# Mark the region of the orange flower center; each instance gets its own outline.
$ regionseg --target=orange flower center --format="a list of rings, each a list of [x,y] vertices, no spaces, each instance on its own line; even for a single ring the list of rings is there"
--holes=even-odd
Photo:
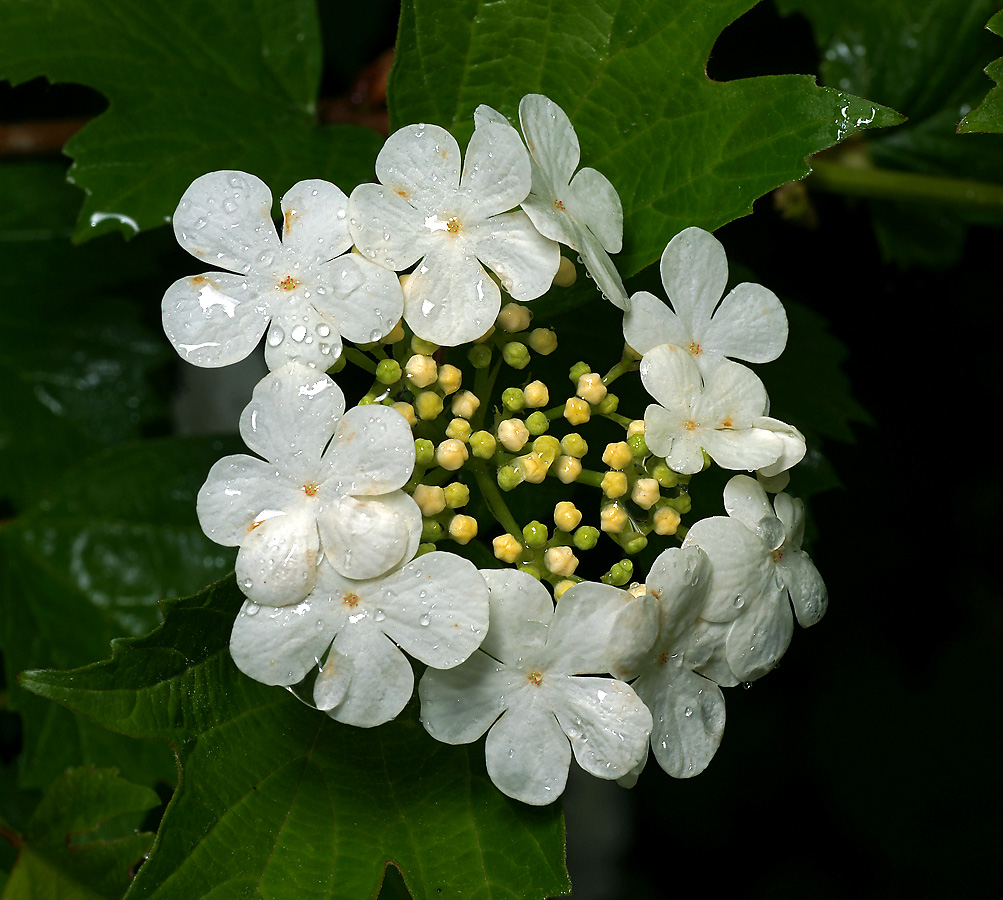
[[[530,683],[539,686],[542,682],[542,673],[537,671],[533,671],[527,676]]]
[[[299,286],[300,282],[291,276],[287,276],[279,282],[279,287],[286,291],[290,291]]]

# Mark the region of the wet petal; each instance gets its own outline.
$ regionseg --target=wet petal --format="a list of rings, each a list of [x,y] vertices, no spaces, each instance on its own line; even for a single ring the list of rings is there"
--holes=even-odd
[[[578,138],[566,113],[553,101],[541,94],[528,94],[523,97],[519,106],[520,123],[530,152],[537,164],[545,174],[553,187],[560,189],[569,184],[580,161],[580,148]]]
[[[750,471],[775,462],[782,451],[782,441],[776,434],[756,428],[724,429],[704,428],[701,434],[702,445],[712,459],[724,469]]]
[[[777,564],[778,572],[789,593],[799,624],[803,627],[807,627],[818,622],[825,614],[828,602],[827,589],[816,567],[807,554],[799,550],[785,552]]]
[[[728,481],[723,492],[724,506],[729,516],[741,522],[751,531],[755,532],[758,524],[764,517],[774,517],[774,510],[763,487],[754,479],[746,475],[735,475]]]
[[[349,578],[362,579],[375,577],[388,571],[416,551],[421,529],[421,514],[415,502],[400,490],[369,499],[360,499],[338,494],[326,497],[317,518],[325,557],[338,572]]]
[[[337,320],[323,314],[310,302],[304,301],[291,308],[281,308],[276,313],[268,332],[265,349],[266,363],[271,371],[276,371],[291,363],[298,363],[322,372],[329,368],[340,357],[343,347]]]
[[[442,127],[431,124],[416,124],[401,128],[388,138],[377,158],[376,173],[381,182],[419,210],[426,212],[437,211],[457,192],[460,181],[460,149],[452,135]]]
[[[271,216],[272,197],[269,189],[260,179],[247,173],[227,170],[212,172],[195,179],[185,192],[173,216],[173,226],[177,240],[189,253],[206,262],[241,274],[269,271],[270,261],[282,249]]]
[[[265,330],[269,315],[269,295],[261,295],[255,282],[238,275],[217,272],[179,279],[165,293],[162,303],[162,316],[165,333],[179,354],[188,362],[201,367],[215,367],[229,365],[243,359],[253,351]]]
[[[764,415],[768,407],[768,399],[765,387],[756,374],[743,365],[722,359],[706,377],[703,394],[696,410],[701,423],[713,428],[725,427],[738,429],[749,428],[755,418]],[[779,439],[775,442],[779,447]]]
[[[476,129],[467,147],[460,184],[460,192],[467,195],[471,209],[478,218],[485,218],[513,209],[525,199],[531,187],[530,158],[516,130],[507,124],[487,123]]]
[[[352,244],[347,218],[348,198],[340,188],[329,182],[318,179],[299,181],[282,197],[281,206],[283,217],[283,247],[294,250],[307,264],[321,263],[334,258],[349,250]]]
[[[313,697],[315,706],[322,711],[327,711],[333,709],[344,701],[355,672],[355,667],[351,659],[338,652],[332,648],[318,673],[314,684]]]
[[[584,167],[572,179],[569,190],[569,209],[573,218],[592,232],[607,253],[618,253],[622,248],[623,216],[622,204],[616,191],[607,178],[595,169]]]
[[[700,371],[688,352],[672,344],[660,344],[644,354],[640,367],[641,380],[647,392],[665,408],[684,419],[692,418],[694,409],[699,403],[703,391]]]
[[[722,687],[732,687],[740,683],[728,664],[725,649],[726,639],[732,623],[713,623],[698,619],[686,645],[682,661],[685,666],[692,669]]]
[[[757,474],[760,478],[769,480],[787,471],[803,459],[807,451],[805,437],[794,427],[771,417],[764,416],[754,419],[752,423],[753,427],[770,431],[780,437],[782,446],[782,452],[776,463],[760,469]],[[781,490],[786,487],[785,483],[776,490]]]
[[[789,646],[793,633],[793,614],[785,592],[774,584],[772,589],[756,600],[733,623],[726,640],[726,652],[729,666],[741,681],[752,681],[764,675],[774,667]]]
[[[550,289],[560,264],[559,244],[541,235],[524,212],[519,211],[495,216],[469,229],[472,252],[497,275],[506,291],[516,300],[525,301],[537,298]]]
[[[677,234],[666,247],[660,262],[661,278],[669,299],[677,315],[691,333],[701,333],[723,293],[727,283],[728,271],[726,255],[723,246],[708,232],[696,227],[690,227]]]
[[[264,606],[285,606],[299,603],[310,593],[316,581],[319,543],[313,510],[304,505],[263,520],[249,531],[240,546],[235,565],[238,586],[251,601]]]
[[[773,292],[757,284],[743,283],[737,286],[725,297],[709,322],[696,336],[698,342],[714,349],[724,355],[756,363],[765,363],[778,358],[786,344],[788,333],[788,320],[782,304]]]
[[[326,287],[325,297],[314,297],[315,305],[336,323],[340,333],[355,343],[373,342],[386,336],[401,318],[403,311],[403,295],[398,277],[393,271],[363,258],[360,254],[350,253],[335,259],[320,268]]]
[[[392,188],[374,184],[363,184],[356,187],[351,194],[349,208],[349,228],[354,242],[369,260],[398,271],[408,268],[428,250],[428,232],[423,223],[426,216],[395,192]]]
[[[691,629],[704,604],[712,575],[710,560],[699,547],[670,548],[662,552],[651,565],[646,581],[647,593],[657,601],[660,617],[657,647],[664,652],[674,647]]]
[[[640,354],[645,355],[660,344],[670,344],[685,349],[690,341],[690,335],[678,318],[663,302],[650,293],[642,291],[630,296],[630,307],[625,314],[623,326],[625,340],[628,345]]]
[[[538,662],[547,642],[549,625],[554,617],[554,604],[547,589],[536,579],[526,573],[511,569],[482,569],[481,574],[489,587],[490,627],[481,649],[502,663],[520,667],[527,659],[531,665]]]
[[[366,618],[355,624],[349,623],[337,635],[334,645],[336,651],[351,660],[353,667],[352,677],[342,703],[326,711],[329,716],[339,722],[360,727],[374,727],[389,721],[396,717],[406,705],[413,691],[414,677],[412,667],[402,652],[373,622]]]
[[[626,309],[629,304],[626,292],[619,274],[606,251],[595,236],[587,228],[582,228],[579,233],[582,258],[587,270],[606,299],[620,309]]]
[[[805,525],[804,502],[785,493],[777,495],[774,501],[774,505],[777,516],[784,525],[785,535],[785,543],[789,548],[800,549],[803,539]]]
[[[401,412],[374,403],[349,409],[338,422],[333,438],[323,457],[322,474],[325,490],[329,488],[340,494],[363,495],[367,496],[385,494],[403,487],[413,472],[415,461],[414,441],[410,427]]]
[[[540,806],[550,804],[562,794],[566,784],[571,758],[571,748],[567,739],[552,711],[543,704],[521,704],[510,707],[492,727],[485,742],[485,755],[488,774],[496,787],[508,796],[528,804]]]

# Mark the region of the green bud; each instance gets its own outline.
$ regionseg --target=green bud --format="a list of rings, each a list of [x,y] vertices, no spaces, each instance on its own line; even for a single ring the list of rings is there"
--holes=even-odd
[[[668,504],[672,506],[676,511],[683,515],[690,512],[692,507],[692,501],[689,493],[680,493],[677,497],[669,500]]]
[[[569,377],[573,384],[577,385],[579,380],[583,375],[588,374],[592,371],[591,367],[585,362],[580,361],[573,366],[572,366],[569,372]]]
[[[370,391],[363,396],[358,402],[358,405],[369,405],[377,403],[376,395],[374,392]]]
[[[619,398],[614,393],[607,393],[605,397],[597,404],[596,409],[600,414],[611,414],[617,410],[619,402]]]
[[[431,552],[436,549],[436,544],[428,542],[430,543],[420,543],[416,554],[416,558]]]
[[[495,452],[497,445],[496,438],[489,432],[482,430],[470,434],[469,443],[470,453],[476,458],[483,459],[488,459],[492,457]]]
[[[469,487],[461,482],[454,482],[444,487],[444,491],[446,506],[451,509],[457,509],[463,507],[469,502],[470,494]]]
[[[523,390],[517,387],[509,387],[504,390],[502,394],[502,403],[507,410],[514,412],[522,410],[525,405],[525,396]]]
[[[506,465],[498,468],[497,473],[497,482],[500,488],[505,491],[510,491],[522,483],[523,479],[521,475],[516,468],[510,465]]]
[[[514,341],[506,343],[502,351],[503,358],[508,365],[516,369],[522,369],[529,365],[530,359],[530,354],[528,349],[523,343]]]
[[[576,547],[581,550],[592,550],[596,545],[600,535],[599,529],[591,526],[580,526],[574,533],[573,538],[573,542]]]
[[[425,542],[433,542],[438,540],[442,537],[443,531],[442,525],[436,520],[431,518],[424,518],[422,524],[421,540]]]
[[[392,385],[396,383],[400,380],[402,373],[400,364],[395,359],[384,359],[379,362],[376,371],[376,378],[381,384],[388,385]]]
[[[468,358],[472,365],[477,369],[482,369],[486,368],[490,365],[491,357],[491,350],[488,345],[480,344],[472,346],[468,353]]]
[[[627,439],[627,443],[630,448],[632,453],[635,458],[642,458],[650,455],[649,451],[644,438],[643,434],[638,433],[631,436]]]
[[[410,343],[411,348],[413,353],[426,356],[432,356],[439,348],[437,344],[427,341],[416,336],[413,336]]]
[[[535,439],[532,446],[534,452],[539,453],[548,466],[552,465],[561,452],[561,445],[559,440],[555,437],[548,435],[543,435]]]
[[[416,439],[414,443],[416,455],[416,465],[425,466],[429,466],[434,462],[435,454],[435,448],[433,442],[427,439]]]
[[[621,545],[626,553],[630,555],[635,555],[643,550],[647,545],[648,541],[644,535],[634,533],[628,539],[621,542]]]
[[[526,417],[525,423],[531,434],[535,436],[545,434],[549,428],[549,420],[544,412],[537,410]]]
[[[519,571],[527,573],[537,580],[541,580],[541,573],[538,567],[532,563],[522,563],[517,566]]]
[[[629,582],[633,573],[633,565],[630,560],[624,559],[612,566],[608,573],[602,576],[600,580],[603,583],[618,586],[623,586]]]
[[[703,464],[702,471],[707,470],[712,464],[712,460],[708,453],[703,449]]]
[[[568,434],[562,439],[561,444],[562,449],[565,454],[579,459],[585,456],[588,450],[587,443],[580,434],[572,432]]]
[[[664,488],[671,488],[676,486],[679,482],[679,475],[675,472],[664,462],[659,462],[654,467],[651,473],[653,477],[657,480],[660,486]]]
[[[527,524],[523,529],[523,538],[526,545],[533,549],[538,549],[542,548],[546,545],[549,538],[547,527],[536,519]]]

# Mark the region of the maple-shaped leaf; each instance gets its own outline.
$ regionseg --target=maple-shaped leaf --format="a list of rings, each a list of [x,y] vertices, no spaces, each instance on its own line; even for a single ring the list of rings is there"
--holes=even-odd
[[[979,132],[1003,133],[1003,57],[991,63],[984,71],[998,85],[990,90],[985,99],[978,107],[964,117],[958,127],[958,133]],[[998,36],[1003,37],[1003,9],[988,22],[987,29]]]

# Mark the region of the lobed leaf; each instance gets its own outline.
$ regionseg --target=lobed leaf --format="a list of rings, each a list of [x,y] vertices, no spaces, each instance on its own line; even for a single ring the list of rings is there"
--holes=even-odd
[[[1003,57],[989,64],[985,72],[996,84],[979,106],[964,117],[958,126],[958,133],[979,132],[1003,133]],[[1003,37],[1003,9],[987,23],[987,29],[998,36]]]

